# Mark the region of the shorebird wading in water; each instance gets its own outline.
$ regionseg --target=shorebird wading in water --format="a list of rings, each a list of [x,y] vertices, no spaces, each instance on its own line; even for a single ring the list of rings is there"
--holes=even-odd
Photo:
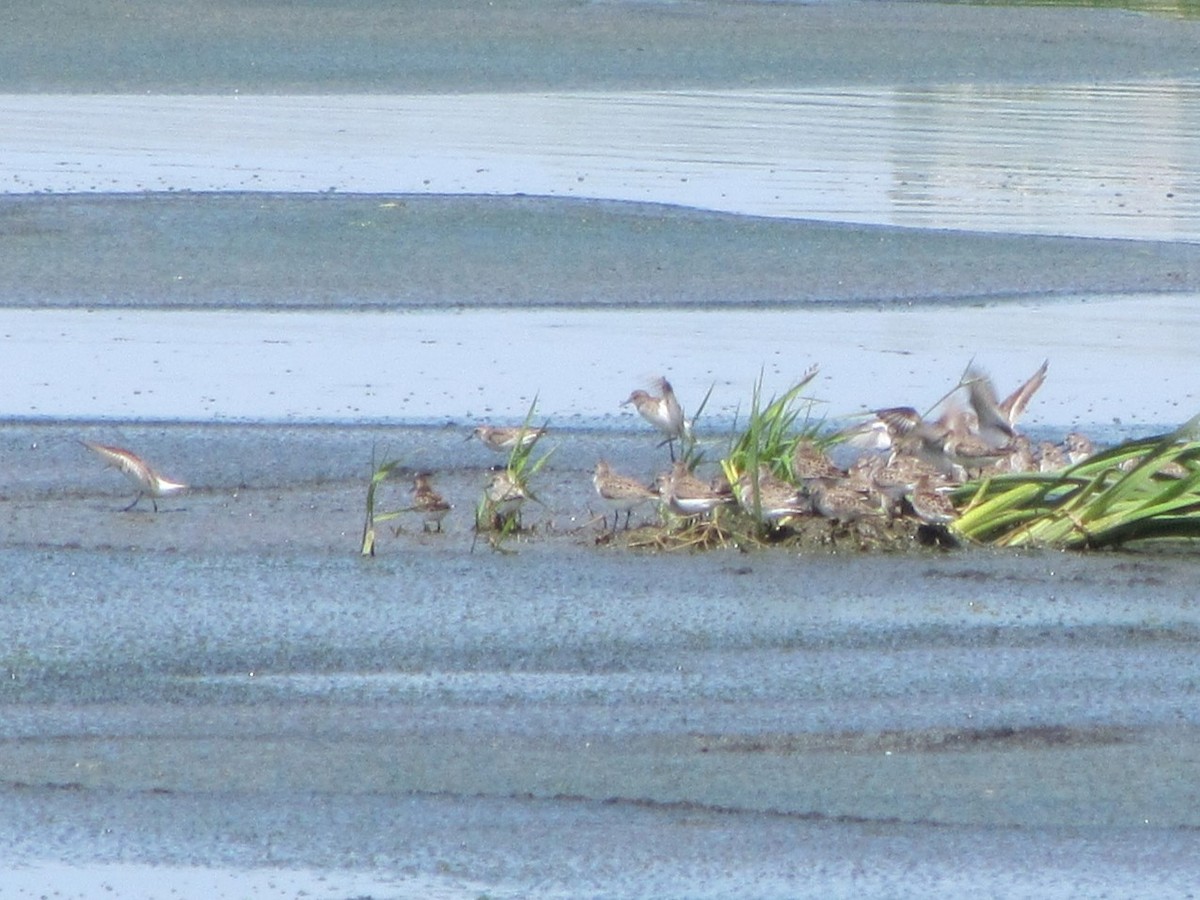
[[[120,470],[137,487],[138,493],[132,502],[121,511],[128,511],[134,508],[144,495],[150,496],[153,507],[157,513],[157,498],[178,493],[188,488],[186,484],[166,479],[135,454],[123,448],[86,441],[80,441],[84,446]]]
[[[621,405],[633,405],[639,414],[648,422],[665,435],[672,461],[675,461],[674,440],[681,440],[690,433],[690,426],[672,387],[665,377],[660,377],[655,383],[660,392],[658,397],[643,390],[635,390]]]

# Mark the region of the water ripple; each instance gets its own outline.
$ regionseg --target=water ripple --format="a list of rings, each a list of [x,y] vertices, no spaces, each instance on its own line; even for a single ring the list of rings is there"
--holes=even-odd
[[[1200,241],[1200,83],[1174,82],[1032,86],[945,85],[922,88],[515,94],[297,96],[1,96],[0,164],[13,175],[0,189],[11,194],[47,191],[237,190],[529,194],[662,202],[756,215],[947,229]]]

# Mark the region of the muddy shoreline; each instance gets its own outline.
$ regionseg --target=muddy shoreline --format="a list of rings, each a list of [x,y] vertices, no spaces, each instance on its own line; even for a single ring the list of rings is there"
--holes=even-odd
[[[962,307],[983,302],[1095,294],[1194,293],[1200,289],[1200,244],[977,233],[782,220],[697,211],[661,205],[559,198],[285,194],[150,194],[0,196],[0,305],[25,308],[304,309],[560,309],[885,308],[923,303]]]

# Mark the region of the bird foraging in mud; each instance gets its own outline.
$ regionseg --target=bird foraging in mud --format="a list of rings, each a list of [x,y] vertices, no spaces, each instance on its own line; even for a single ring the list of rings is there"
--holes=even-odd
[[[84,440],[82,445],[118,469],[137,487],[138,491],[133,501],[121,511],[131,511],[144,496],[150,496],[155,513],[158,512],[156,499],[185,491],[188,485],[165,478],[137,455],[126,449]]]
[[[442,521],[453,508],[431,485],[432,473],[421,472],[414,475],[412,490],[413,501],[411,509],[421,515],[423,531],[442,531]]]

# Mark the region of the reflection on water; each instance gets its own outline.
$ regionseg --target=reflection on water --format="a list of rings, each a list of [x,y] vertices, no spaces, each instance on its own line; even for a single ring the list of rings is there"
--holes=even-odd
[[[924,227],[1200,241],[1200,85],[1195,82],[1111,85],[997,86],[960,85],[888,89],[399,96],[70,97],[29,95],[1,97],[0,163],[11,176],[0,189],[8,192],[63,191],[232,190],[541,194],[663,202],[750,214]]]
[[[992,230],[1059,231],[1087,235],[1197,239],[1200,233],[1200,94],[1195,88],[1172,90],[1127,85],[1042,88],[990,88],[977,86],[906,92],[896,96],[891,196],[897,224],[971,228],[973,219]]]

